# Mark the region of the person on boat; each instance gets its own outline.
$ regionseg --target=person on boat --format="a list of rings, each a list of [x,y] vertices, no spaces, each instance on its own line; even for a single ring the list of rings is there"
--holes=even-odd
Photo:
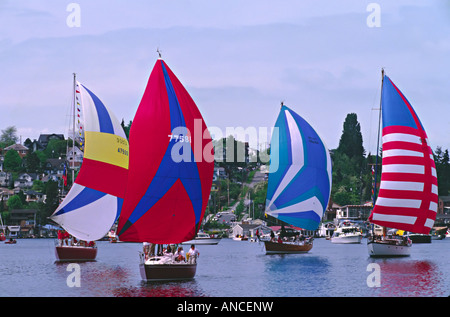
[[[58,245],[61,246],[63,245],[63,232],[60,230],[58,230],[57,233]]]
[[[190,250],[189,250],[187,255],[187,259],[189,262],[190,263],[194,263],[196,262],[196,258],[200,256],[200,252],[196,249],[194,244],[192,244]]]
[[[259,230],[257,229],[256,233],[257,241],[259,242],[260,241]]]
[[[281,229],[281,231],[279,235],[282,237],[280,238],[283,238],[287,236],[286,230],[285,229],[284,224],[282,224]]]
[[[69,246],[69,244],[70,234],[66,231],[64,229],[64,233],[63,231],[62,237],[66,245]]]
[[[88,247],[95,247],[95,241],[91,241],[88,243]]]
[[[150,243],[148,242],[143,242],[143,251],[145,258],[145,260],[147,260],[150,252]]]
[[[275,236],[273,231],[270,232],[271,241],[274,242],[275,240]]]
[[[283,241],[279,235],[278,238],[277,242],[281,244],[283,243]]]
[[[182,247],[180,246],[175,254],[175,261],[180,262],[185,261],[185,253]]]

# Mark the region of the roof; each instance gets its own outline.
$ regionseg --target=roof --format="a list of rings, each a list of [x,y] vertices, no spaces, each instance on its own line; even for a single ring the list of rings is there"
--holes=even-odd
[[[9,146],[3,149],[6,151],[10,150],[12,149],[18,151],[23,151],[25,150],[27,151],[30,150],[26,147],[20,144],[14,144]]]

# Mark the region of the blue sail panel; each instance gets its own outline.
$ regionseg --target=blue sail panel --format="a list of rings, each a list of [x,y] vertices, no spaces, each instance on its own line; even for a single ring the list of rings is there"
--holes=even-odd
[[[315,131],[303,118],[287,107],[283,105],[274,128],[279,128],[279,140],[272,138],[271,147],[271,165],[273,157],[279,156],[280,165],[277,170],[269,173],[269,180],[266,204],[266,213],[290,224],[309,230],[316,230],[328,204],[331,190],[331,162],[329,153],[323,142]]]

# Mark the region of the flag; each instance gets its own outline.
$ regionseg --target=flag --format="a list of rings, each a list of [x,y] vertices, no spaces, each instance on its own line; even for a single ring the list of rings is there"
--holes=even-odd
[[[64,181],[64,186],[67,186],[67,175],[68,177],[67,172],[66,163],[64,163],[64,168],[62,177]]]

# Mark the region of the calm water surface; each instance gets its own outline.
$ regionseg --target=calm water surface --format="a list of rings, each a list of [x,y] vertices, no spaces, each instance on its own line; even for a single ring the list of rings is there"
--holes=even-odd
[[[408,296],[450,296],[450,238],[442,240],[435,240],[430,244],[414,244],[410,258],[373,259],[368,256],[365,238],[361,244],[349,245],[334,244],[324,239],[315,239],[313,248],[308,254],[290,255],[265,255],[263,244],[224,239],[216,246],[197,246],[201,254],[195,279],[182,282],[167,282],[145,283],[141,281],[138,264],[138,251],[142,249],[142,244],[98,242],[98,249],[97,261],[80,263],[80,287],[68,287],[67,280],[72,271],[67,271],[68,263],[55,263],[54,242],[49,239],[22,239],[15,245],[0,244],[0,288],[2,296],[51,297],[55,296],[100,297],[146,296],[153,297],[169,296],[210,297],[293,297],[312,296],[316,297],[359,296]],[[368,287],[367,278],[373,271],[367,271],[369,263],[378,263],[381,274],[380,287]],[[189,246],[183,246],[186,252]]]

